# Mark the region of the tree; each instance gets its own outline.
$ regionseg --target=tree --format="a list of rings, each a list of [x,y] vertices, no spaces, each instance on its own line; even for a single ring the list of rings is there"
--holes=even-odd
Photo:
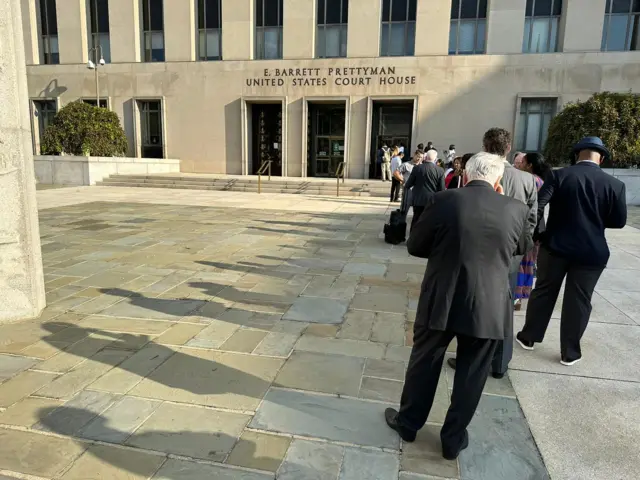
[[[570,163],[573,157],[572,148],[580,139],[586,136],[599,136],[611,152],[613,158],[607,162],[608,166],[625,167],[640,163],[640,95],[629,93],[616,93],[604,92],[595,94],[586,101],[570,103],[558,114],[551,121],[548,132],[548,136],[544,151],[546,159],[553,165],[561,165]]]
[[[41,147],[42,155],[56,155],[65,154],[79,156],[100,156],[104,157],[125,156],[127,149],[127,139],[117,114],[105,108],[100,108],[90,105],[78,100],[65,106],[57,113],[52,122],[45,131]]]

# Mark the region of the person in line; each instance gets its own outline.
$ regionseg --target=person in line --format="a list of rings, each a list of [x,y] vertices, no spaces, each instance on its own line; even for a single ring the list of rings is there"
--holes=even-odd
[[[609,259],[610,253],[605,236],[605,228],[619,229],[626,225],[627,213],[625,184],[601,170],[600,165],[605,158],[610,158],[610,152],[599,137],[585,137],[576,144],[573,151],[576,159],[575,165],[550,172],[539,194],[538,218],[542,219],[545,206],[549,205],[549,213],[545,231],[541,235],[541,247],[538,259],[538,278],[530,298],[524,327],[515,338],[524,349],[533,350],[535,343],[542,342],[563,282],[566,276],[566,283],[560,323],[560,339],[561,363],[569,367],[582,359],[580,342],[587,326],[592,308],[591,299],[596,285]]]
[[[444,151],[445,158],[445,162],[448,163],[453,162],[456,157],[456,154],[455,145],[451,144],[449,148],[449,149]]]
[[[394,154],[398,151],[397,155],[393,156],[390,164],[391,176],[391,183],[390,202],[398,202],[400,197],[401,187],[400,183],[394,174],[401,165],[404,154],[398,150],[394,150]]]
[[[460,170],[454,170],[453,175],[448,184],[447,189],[459,188],[463,186],[463,179],[465,167],[470,158],[472,158],[475,154],[471,153],[467,153],[460,157]]]
[[[537,215],[538,207],[536,182],[532,174],[515,168],[506,160],[511,148],[511,135],[507,130],[500,128],[492,128],[486,132],[483,138],[483,147],[486,152],[498,155],[502,158],[505,168],[502,183],[505,195],[525,203],[529,209],[528,228],[532,236],[537,224]],[[502,378],[506,374],[513,352],[513,332],[509,331],[504,340],[498,346],[494,360],[491,373],[494,378]],[[513,321],[514,297],[522,255],[512,259],[511,266],[508,279],[511,291],[511,297],[508,302]],[[456,365],[456,359],[449,359],[446,363],[454,369]]]
[[[421,164],[422,162],[424,154],[419,148],[414,154],[411,161],[402,163],[398,169],[394,173],[394,178],[399,181],[403,189],[402,198],[400,209],[402,213],[406,216],[411,205],[412,201],[411,188],[406,188],[406,185],[410,177],[410,175],[415,166]]]
[[[539,247],[539,243],[537,241],[535,245],[523,258],[520,264],[515,292],[515,310],[520,310],[522,305],[522,301],[528,299],[530,296],[535,276],[535,270]],[[519,163],[519,168],[524,171],[531,173],[535,179],[537,188],[539,192],[550,169],[543,156],[538,153],[521,154],[522,157]],[[540,218],[538,229],[544,231],[544,218]]]
[[[511,257],[528,249],[532,241],[527,223],[528,209],[525,204],[502,194],[501,178],[505,168],[503,157],[483,152],[473,156],[466,165],[464,176],[465,187],[431,196],[428,205],[410,236],[407,244],[410,255],[429,259],[422,285],[414,327],[414,339],[399,410],[388,408],[385,412],[386,423],[407,442],[412,442],[427,420],[433,403],[446,350],[452,339],[457,338],[458,367],[455,373],[451,402],[441,432],[442,456],[453,461],[469,443],[467,428],[474,415],[490,370],[493,356],[499,342],[510,330],[510,314],[506,307],[509,296],[508,275]]]
[[[518,151],[514,153],[513,162],[513,166],[518,169],[523,170],[522,165],[522,161],[524,157],[526,154]]]
[[[413,169],[407,182],[404,189],[412,189],[412,195],[413,217],[411,225],[411,229],[413,229],[429,200],[435,193],[445,190],[444,177],[444,170],[435,164],[438,155],[437,150],[433,149],[426,152],[422,163]]]
[[[399,147],[395,146],[392,152],[388,147],[385,151],[386,144],[383,148],[383,155],[381,165],[381,173],[383,182],[391,180],[391,161],[393,157],[398,156],[398,148]]]
[[[401,142],[398,148],[399,149],[399,153],[400,153],[404,155],[405,151],[405,146],[403,142]]]
[[[425,144],[422,143],[418,144],[417,149],[418,150],[422,153],[424,153],[425,149],[424,150],[424,145]]]
[[[458,188],[462,186],[462,157],[456,157],[453,161],[450,168],[445,173],[445,185],[447,189],[452,188]],[[456,178],[456,186],[450,187],[451,183],[454,178]]]
[[[430,150],[435,150],[435,148],[432,141],[428,141],[425,149],[425,153]]]

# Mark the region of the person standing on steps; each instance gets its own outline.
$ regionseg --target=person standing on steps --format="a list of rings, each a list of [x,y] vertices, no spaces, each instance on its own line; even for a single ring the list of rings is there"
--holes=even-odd
[[[542,342],[563,282],[566,278],[560,325],[561,364],[569,367],[582,359],[580,342],[587,326],[592,308],[591,299],[596,285],[611,256],[605,236],[605,228],[619,229],[625,227],[627,218],[626,188],[624,183],[602,171],[599,166],[611,154],[599,137],[585,137],[573,147],[576,163],[569,167],[553,171],[547,177],[539,195],[538,218],[542,221],[545,205],[549,205],[549,213],[545,231],[540,234],[541,246],[538,258],[537,282],[529,301],[524,329],[515,336],[517,341],[525,350],[533,350],[535,343]]]
[[[510,294],[507,280],[512,256],[527,251],[532,241],[527,223],[528,207],[521,202],[503,195],[500,181],[505,169],[503,157],[483,152],[472,157],[466,165],[464,176],[465,188],[453,189],[430,197],[423,213],[410,235],[407,245],[410,255],[429,259],[420,294],[414,328],[414,340],[399,409],[387,408],[384,419],[405,441],[412,442],[427,420],[433,403],[447,347],[453,338],[457,338],[458,368],[455,373],[451,402],[441,432],[442,456],[453,461],[469,443],[467,428],[474,415],[490,370],[493,357],[498,344],[512,329],[510,312],[507,307]]]
[[[390,202],[398,202],[400,197],[402,187],[400,181],[396,178],[395,173],[402,163],[404,155],[401,151],[397,154],[399,155],[393,156],[390,166],[391,176],[391,183]]]
[[[391,162],[392,158],[398,156],[398,150],[397,145],[392,151],[385,145],[383,145],[382,152],[381,166],[382,182],[391,181]]]
[[[435,165],[438,153],[435,149],[426,151],[421,164],[413,168],[404,189],[412,189],[412,195],[413,217],[411,225],[411,230],[413,229],[429,200],[436,193],[445,190],[445,177],[443,169]]]
[[[507,130],[500,128],[492,128],[486,132],[483,138],[483,147],[486,152],[498,155],[502,158],[505,168],[501,183],[506,196],[519,200],[529,208],[528,226],[529,232],[533,236],[537,223],[538,204],[537,197],[537,186],[534,176],[527,172],[514,168],[506,159],[511,149],[511,135]],[[501,378],[506,374],[513,352],[513,333],[512,328],[497,348],[491,372],[494,378]],[[510,310],[512,319],[511,326],[513,326],[514,299],[520,265],[523,255],[512,258],[508,279],[510,287],[511,297],[507,303]],[[447,362],[452,368],[456,369],[456,359],[451,358]]]

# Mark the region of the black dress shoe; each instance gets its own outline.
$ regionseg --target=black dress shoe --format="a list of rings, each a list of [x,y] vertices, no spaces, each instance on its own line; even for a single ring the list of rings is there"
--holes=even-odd
[[[403,440],[407,442],[411,442],[415,441],[416,435],[417,432],[406,428],[398,424],[397,417],[398,417],[398,413],[395,409],[391,408],[387,408],[385,411],[385,418],[386,422],[389,427],[397,432]]]
[[[465,434],[463,442],[459,449],[456,451],[450,450],[443,446],[443,450],[442,455],[445,459],[450,460],[456,460],[459,455],[462,451],[468,447],[469,443],[468,433],[465,430]]]
[[[491,374],[493,378],[497,379],[501,379],[505,376],[506,372],[502,373],[492,372]]]
[[[456,358],[449,358],[448,360],[447,358],[447,363],[451,368],[455,370],[456,368]]]

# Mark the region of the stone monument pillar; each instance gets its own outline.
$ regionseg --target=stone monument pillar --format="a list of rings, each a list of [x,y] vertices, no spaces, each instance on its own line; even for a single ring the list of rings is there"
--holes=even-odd
[[[20,0],[1,0],[0,5],[0,222],[0,324],[16,320],[38,317],[45,305],[45,297],[36,200],[34,168],[32,152],[24,46],[20,4]]]

